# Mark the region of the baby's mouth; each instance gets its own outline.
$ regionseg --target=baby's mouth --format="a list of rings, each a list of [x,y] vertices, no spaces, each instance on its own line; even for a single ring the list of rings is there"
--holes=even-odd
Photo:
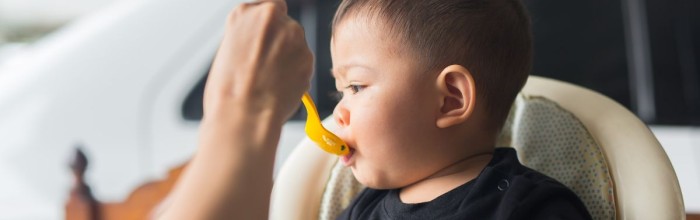
[[[352,147],[348,146],[349,153],[345,155],[341,156],[341,160],[345,166],[347,166],[351,165],[351,159],[353,158],[355,151],[356,150]]]

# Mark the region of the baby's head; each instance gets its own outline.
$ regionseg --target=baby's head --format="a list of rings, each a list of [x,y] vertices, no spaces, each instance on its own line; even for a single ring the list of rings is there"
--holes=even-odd
[[[338,135],[348,143],[354,153],[343,159],[360,182],[372,188],[400,188],[420,181],[469,156],[493,150],[495,139],[506,118],[514,98],[524,84],[531,68],[532,46],[529,20],[521,3],[517,0],[344,0],[339,7],[334,20],[331,50],[337,89],[344,94],[333,113],[340,127]]]

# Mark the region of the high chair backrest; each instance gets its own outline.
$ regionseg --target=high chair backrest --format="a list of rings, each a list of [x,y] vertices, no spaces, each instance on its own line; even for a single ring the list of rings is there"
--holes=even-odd
[[[607,97],[587,89],[567,83],[530,75],[527,83],[517,98],[499,138],[498,145],[516,148],[521,163],[556,179],[571,188],[582,200],[594,219],[685,219],[683,200],[675,172],[664,150],[646,125],[625,108]],[[275,182],[271,204],[271,219],[334,219],[363,187],[354,178],[350,170],[337,163],[337,157],[324,153],[306,138],[301,142],[283,165]],[[335,126],[332,119],[328,119],[323,123],[331,129]]]

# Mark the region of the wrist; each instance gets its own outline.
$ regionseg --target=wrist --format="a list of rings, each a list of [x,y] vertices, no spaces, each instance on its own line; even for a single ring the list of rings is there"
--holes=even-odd
[[[204,104],[204,108],[203,123],[211,122],[216,123],[223,121],[231,124],[231,121],[238,121],[238,122],[250,120],[266,124],[277,125],[282,125],[286,120],[279,109],[278,111],[273,101],[259,101],[262,100],[270,100],[269,98],[261,97],[257,97],[250,95],[238,94],[237,97],[219,97],[207,100],[209,102]]]
[[[232,149],[239,153],[243,150],[257,152],[274,155],[284,121],[272,109],[260,108],[250,108],[250,106],[238,105],[223,108],[209,109],[204,115],[200,129],[200,143],[203,147],[220,149],[218,148]]]

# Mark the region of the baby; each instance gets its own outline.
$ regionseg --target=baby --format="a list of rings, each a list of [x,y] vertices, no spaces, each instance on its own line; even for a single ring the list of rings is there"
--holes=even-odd
[[[336,133],[349,145],[351,153],[341,158],[362,184],[368,186],[341,215],[339,219],[590,219],[588,212],[578,197],[562,184],[520,164],[512,148],[495,148],[496,139],[515,97],[525,82],[531,67],[532,45],[529,20],[519,0],[345,0],[340,5],[333,22],[331,49],[336,87],[342,96],[333,114],[340,128]],[[282,125],[299,106],[299,98],[308,90],[313,58],[306,44],[301,26],[287,15],[286,3],[280,0],[263,0],[241,4],[229,15],[224,36],[211,69],[204,95],[204,117],[200,126],[200,139],[197,152],[175,187],[172,202],[158,218],[166,219],[267,219],[272,183],[271,174]]]
[[[424,0],[416,1],[394,0],[345,0],[340,5],[334,18],[331,50],[336,88],[343,95],[334,111],[334,117],[340,128],[337,134],[350,146],[351,154],[341,158],[342,162],[351,168],[356,179],[367,187],[342,214],[340,219],[567,219],[590,218],[585,207],[575,194],[555,180],[519,164],[514,149],[495,148],[496,138],[506,118],[515,97],[526,81],[532,62],[532,43],[529,19],[522,4],[517,0]]]

